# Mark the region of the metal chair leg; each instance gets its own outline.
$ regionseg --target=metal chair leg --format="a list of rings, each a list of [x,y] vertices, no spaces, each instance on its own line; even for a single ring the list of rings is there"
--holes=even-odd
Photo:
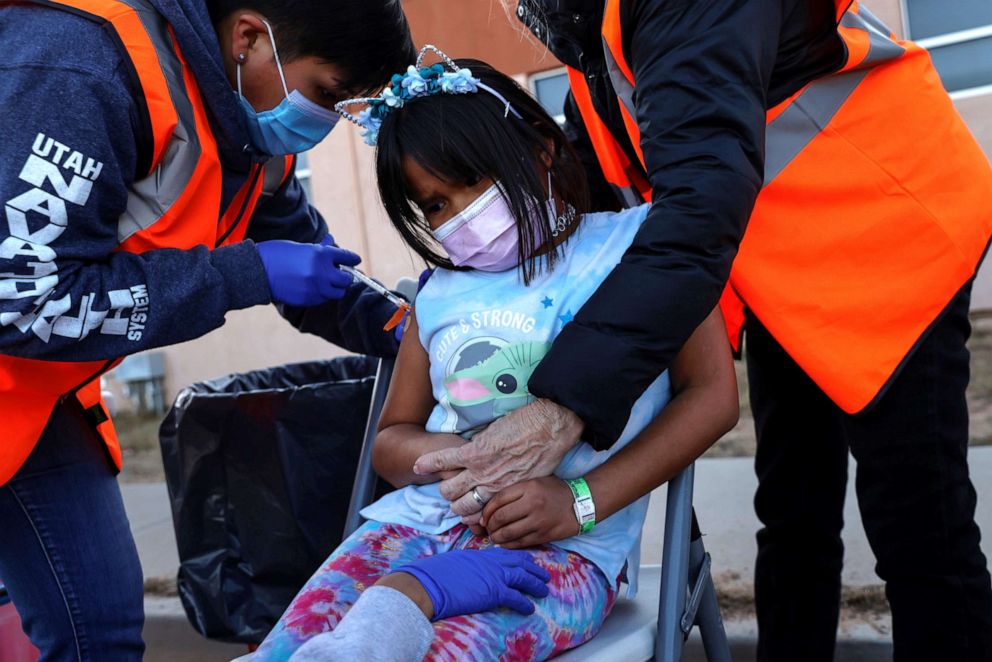
[[[690,533],[692,518],[692,501],[694,465],[690,465],[669,482],[667,501],[661,577],[661,589],[655,649],[655,659],[660,662],[680,662],[685,636],[681,627],[681,621],[687,602]]]
[[[693,526],[695,539],[690,542],[690,568],[695,569],[694,576],[690,578],[691,584],[699,595],[698,605],[692,622],[698,626],[706,657],[709,662],[732,662],[730,650],[710,569],[710,558],[704,547],[702,539],[698,534],[698,528]]]
[[[663,550],[662,574],[655,656],[657,662],[680,662],[686,639],[694,626],[698,624],[707,658],[710,662],[731,662],[731,656],[710,570],[710,558],[705,549],[692,504],[693,492],[694,464],[690,466],[669,482]]]

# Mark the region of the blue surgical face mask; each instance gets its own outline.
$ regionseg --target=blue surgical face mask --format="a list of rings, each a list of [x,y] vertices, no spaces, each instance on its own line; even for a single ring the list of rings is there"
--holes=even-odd
[[[241,79],[241,64],[237,68],[237,92],[247,123],[250,139],[254,147],[272,156],[296,154],[309,150],[326,137],[339,119],[339,115],[312,102],[297,90],[288,91],[271,26],[266,22],[285,97],[274,109],[257,112],[242,94]]]

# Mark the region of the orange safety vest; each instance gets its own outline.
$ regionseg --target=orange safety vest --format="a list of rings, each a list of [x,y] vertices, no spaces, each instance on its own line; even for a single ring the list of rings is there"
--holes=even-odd
[[[199,89],[167,21],[145,0],[46,0],[38,4],[63,9],[87,17],[114,31],[131,59],[143,90],[153,137],[151,166],[145,177],[135,182],[129,191],[126,208],[117,220],[118,252],[139,253],[160,248],[189,249],[199,245],[213,247],[242,241],[253,210],[262,195],[272,195],[292,173],[292,157],[275,157],[260,165],[254,165],[245,184],[221,214],[222,176],[220,157]],[[55,362],[0,356],[0,418],[3,422],[3,438],[0,444],[0,486],[13,476],[32,451],[58,402],[74,396],[89,415],[119,470],[122,456],[112,421],[106,416],[98,377],[121,361]]]
[[[957,293],[973,278],[992,237],[992,168],[944,90],[927,52],[912,42],[898,40],[868,9],[850,0],[835,0],[839,34],[847,47],[847,61],[839,71],[816,80],[767,112],[765,178],[721,302],[734,350],[740,349],[745,305],[828,396],[847,413],[858,413],[877,399],[905,359]],[[602,29],[606,61],[627,130],[640,162],[632,163],[595,110],[585,76],[571,68],[568,73],[572,91],[607,180],[629,206],[651,200],[633,99],[635,79],[622,49],[621,0],[607,0]]]

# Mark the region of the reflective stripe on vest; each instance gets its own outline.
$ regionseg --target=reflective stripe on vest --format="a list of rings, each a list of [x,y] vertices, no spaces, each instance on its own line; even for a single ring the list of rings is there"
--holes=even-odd
[[[154,48],[155,66],[163,75],[165,86],[176,116],[166,148],[154,161],[155,165],[148,175],[131,186],[125,211],[118,220],[118,242],[123,245],[129,238],[154,224],[173,206],[188,187],[202,155],[202,150],[193,103],[188,95],[184,72],[188,75],[188,70],[181,61],[168,25],[154,9],[134,0],[121,0],[133,9]]]
[[[167,24],[150,3],[140,0],[31,0],[36,4],[69,11],[110,27],[129,56],[137,74],[152,131],[152,159],[149,172],[130,188],[125,208],[117,220],[118,251],[136,253],[159,248],[191,248],[198,245],[216,246],[241,241],[259,197],[273,194],[291,174],[292,157],[279,157],[253,167],[248,179],[222,216],[221,211],[222,173],[216,143],[209,126],[207,112],[196,83]],[[86,411],[101,408],[99,377],[120,361],[56,362],[0,356],[0,420],[4,420],[4,441],[0,445],[0,485],[6,482],[29,456],[59,399],[74,397]],[[106,443],[111,457],[120,468],[121,453],[111,421],[98,418],[93,422]]]
[[[623,204],[628,207],[636,206],[645,200],[649,200],[651,195],[651,187],[640,166],[632,163],[622,148],[617,144],[615,149],[601,150],[597,148],[597,154],[604,177],[614,190]],[[583,121],[594,145],[616,144],[607,126],[593,109],[590,91],[584,74],[568,66],[567,71],[572,93],[582,112]]]
[[[846,46],[847,58],[841,70],[812,82],[767,112],[764,181],[721,302],[732,343],[738,348],[745,304],[811,377],[842,409],[853,414],[873,403],[904,360],[958,291],[972,279],[992,236],[992,167],[952,105],[925,51],[909,41],[900,41],[864,6],[848,0],[835,0],[839,34]],[[606,61],[631,143],[640,146],[633,95],[635,80],[623,53],[621,0],[607,0],[602,29]],[[633,196],[640,190],[622,164],[623,151],[596,113],[583,77],[572,74],[573,93],[587,127],[598,122],[605,130],[589,133],[608,180],[629,197],[650,202],[652,194]]]

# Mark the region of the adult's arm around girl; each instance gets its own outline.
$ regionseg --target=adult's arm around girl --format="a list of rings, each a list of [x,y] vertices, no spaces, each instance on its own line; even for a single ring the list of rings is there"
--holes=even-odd
[[[736,424],[739,412],[738,397],[733,364],[720,311],[716,308],[693,333],[677,356],[669,371],[674,397],[651,424],[626,446],[585,476],[595,503],[597,520],[602,521],[678,474]],[[549,477],[519,483],[499,492],[484,508],[482,521],[494,542],[511,549],[534,546],[577,534],[578,524],[572,512],[572,493],[559,478]]]
[[[636,110],[642,137],[641,143],[655,201],[640,232],[618,266],[561,333],[529,382],[530,392],[573,410],[587,424],[584,438],[601,450],[609,447],[619,437],[634,402],[646,388],[670,364],[684,342],[718,302],[762,181],[766,94],[777,51],[782,4],[776,0],[721,0],[703,3],[660,1],[632,3],[630,58],[637,83]]]

